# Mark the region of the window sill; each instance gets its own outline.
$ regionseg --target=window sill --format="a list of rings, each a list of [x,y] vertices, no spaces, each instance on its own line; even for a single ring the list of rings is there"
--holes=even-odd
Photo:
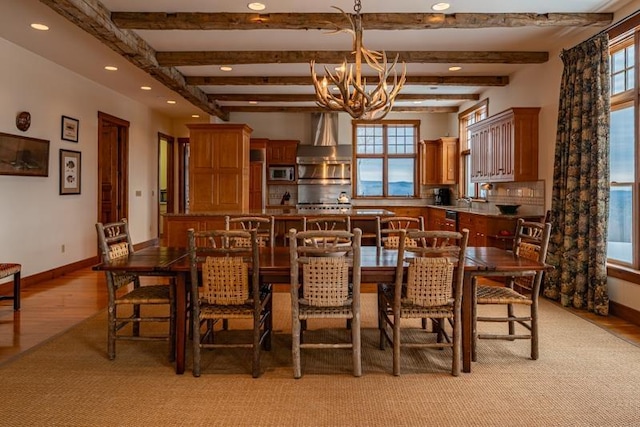
[[[607,276],[623,280],[636,284],[640,284],[640,271],[627,267],[617,265],[609,264],[607,266]]]

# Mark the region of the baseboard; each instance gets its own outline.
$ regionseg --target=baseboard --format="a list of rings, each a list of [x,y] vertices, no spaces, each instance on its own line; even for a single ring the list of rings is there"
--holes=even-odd
[[[21,288],[31,286],[44,281],[53,279],[83,268],[88,268],[99,263],[99,259],[97,255],[96,256],[65,265],[49,270],[28,276],[21,276]],[[0,295],[11,295],[13,291],[13,281],[0,284]],[[154,239],[133,245],[135,250],[139,250],[143,248],[156,245],[158,243],[158,239]]]
[[[635,325],[640,326],[640,311],[633,309],[613,301],[610,301],[609,306],[609,314],[634,324]]]

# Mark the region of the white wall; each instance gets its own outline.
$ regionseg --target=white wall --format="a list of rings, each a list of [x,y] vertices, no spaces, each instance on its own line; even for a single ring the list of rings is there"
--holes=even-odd
[[[0,132],[50,140],[49,177],[0,176],[0,194],[3,201],[0,213],[0,261],[22,263],[24,277],[92,257],[97,254],[95,223],[97,219],[98,192],[97,173],[97,120],[98,110],[130,122],[129,179],[130,183],[129,216],[133,241],[137,243],[155,238],[157,234],[157,132],[172,134],[172,124],[170,120],[127,98],[90,81],[5,40],[0,38],[0,55],[8,65],[0,68]],[[59,195],[59,149],[75,150],[82,152],[81,195]],[[79,143],[73,143],[60,139],[62,114],[79,120]],[[24,133],[15,128],[15,116],[22,111],[30,111],[32,118],[31,127]],[[134,196],[137,189],[143,193],[141,197]],[[60,251],[64,243],[65,253]]]

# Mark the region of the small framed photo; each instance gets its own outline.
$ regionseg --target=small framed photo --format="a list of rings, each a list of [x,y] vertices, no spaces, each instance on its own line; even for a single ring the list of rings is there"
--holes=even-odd
[[[72,142],[78,142],[79,128],[79,120],[66,116],[62,116],[61,129],[61,139]]]
[[[80,194],[81,190],[81,152],[69,150],[60,149],[60,162],[59,195]]]

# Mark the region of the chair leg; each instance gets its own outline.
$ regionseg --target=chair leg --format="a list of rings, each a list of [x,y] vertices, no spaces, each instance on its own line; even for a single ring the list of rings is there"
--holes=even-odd
[[[175,279],[172,278],[169,283],[170,289],[170,302],[169,337],[170,343],[169,358],[170,362],[174,362],[176,355],[176,313],[175,290]]]
[[[478,338],[477,325],[477,303],[474,302],[472,305],[472,314],[471,312],[472,320],[472,331],[471,350],[471,359],[473,362],[477,361],[477,350],[476,350]],[[474,277],[472,280],[472,295],[477,295],[477,282]]]
[[[140,319],[141,311],[140,305],[138,304],[134,304],[133,307],[133,317],[137,319]],[[133,336],[140,336],[140,323],[142,322],[136,321],[138,322],[133,322]]]
[[[107,353],[110,360],[115,360],[116,332],[116,305],[111,303],[110,302],[108,309],[108,349]]]
[[[514,335],[515,333],[515,322],[513,321],[509,321],[508,324],[509,331],[509,335]],[[507,307],[507,311],[509,319],[510,318],[514,317],[514,309],[512,304],[508,304]]]
[[[400,375],[400,321],[400,316],[394,313],[393,326],[393,375],[398,376]]]
[[[266,317],[264,325],[266,329],[266,334],[264,344],[264,350],[269,351],[271,350],[272,335],[273,327],[273,310],[272,308],[273,296],[272,292],[268,297],[266,308],[265,307],[266,313]]]
[[[294,378],[299,379],[302,375],[301,369],[300,352],[301,330],[301,321],[297,316],[292,319],[292,358],[293,362]]]
[[[386,310],[386,304],[383,298],[382,299],[382,294],[380,290],[378,290],[378,318],[379,340],[379,350],[385,350],[386,344],[386,336],[385,332],[386,324],[385,316]]]
[[[360,312],[354,314],[354,316],[351,322],[352,348],[354,375],[356,377],[360,377],[362,374],[361,349],[361,325]]]
[[[20,271],[19,271],[14,274],[13,279],[13,303],[14,311],[19,311],[20,309]]]
[[[537,300],[534,300],[530,308],[531,310],[531,360],[537,360],[539,356],[539,347],[538,324],[538,307]]]
[[[260,354],[261,350],[260,339],[261,335],[260,314],[254,312],[253,339],[253,343],[252,348],[253,352],[252,369],[252,377],[257,379],[260,375]]]
[[[199,377],[201,372],[200,363],[200,354],[201,350],[200,345],[200,322],[198,316],[192,315],[192,327],[193,337],[192,341],[193,347],[192,346],[193,354],[193,365],[192,372],[194,377]]]
[[[460,365],[462,342],[461,311],[459,307],[454,313],[453,332],[453,347],[452,376],[460,376]]]

